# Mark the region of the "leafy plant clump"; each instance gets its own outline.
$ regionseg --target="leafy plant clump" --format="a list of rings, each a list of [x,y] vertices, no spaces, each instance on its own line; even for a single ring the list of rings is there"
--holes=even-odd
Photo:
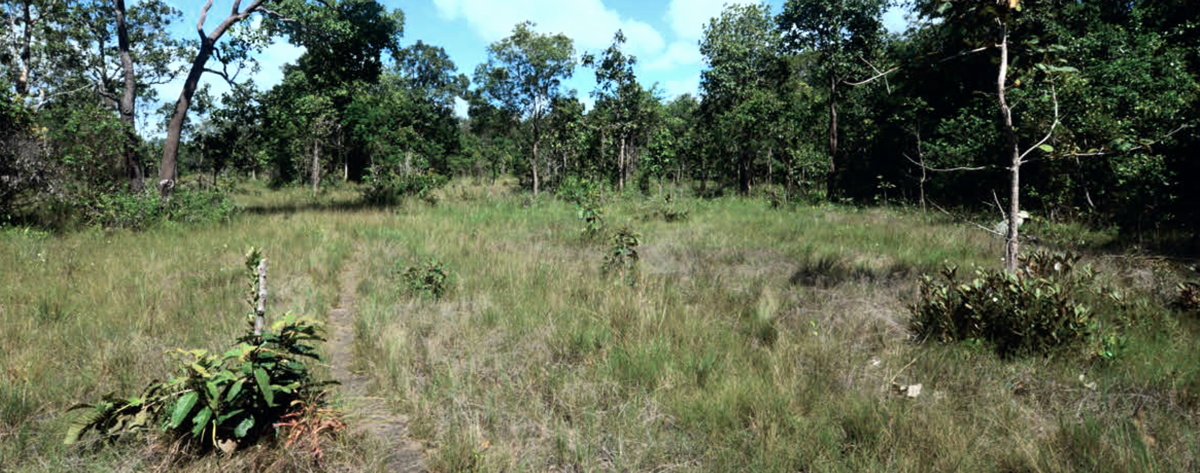
[[[161,199],[157,192],[151,191],[140,193],[100,193],[79,204],[88,224],[108,228],[143,229],[166,222],[185,224],[207,224],[228,221],[237,211],[230,194],[220,190],[204,190],[180,188],[168,199]]]
[[[684,205],[675,200],[673,194],[666,194],[661,201],[654,201],[650,206],[645,216],[649,220],[655,219],[670,223],[686,221],[690,215],[690,210]]]
[[[315,412],[311,406],[321,403],[323,387],[333,382],[316,381],[307,361],[321,359],[314,344],[323,340],[319,323],[311,318],[286,313],[260,334],[255,333],[255,312],[248,317],[247,330],[234,347],[219,355],[202,349],[187,350],[177,349],[171,353],[179,364],[176,373],[166,380],[151,382],[140,396],[122,398],[110,393],[94,403],[76,405],[70,410],[85,410],[70,425],[63,443],[74,444],[91,431],[108,440],[114,440],[124,435],[149,432],[156,427],[184,440],[201,451],[211,451],[213,446],[229,452],[272,435],[281,427],[296,425],[308,428],[311,423],[298,421],[295,416]],[[247,258],[247,267],[256,268],[262,255],[252,248]],[[253,291],[249,301],[254,308],[258,305],[259,292]],[[251,280],[257,278],[251,270]]]
[[[415,196],[429,203],[437,203],[438,199],[434,192],[443,187],[449,180],[446,176],[434,173],[403,173],[373,168],[371,174],[367,177],[365,186],[362,191],[362,197],[365,202],[377,205],[392,205],[400,203],[407,197]]]
[[[440,299],[448,293],[454,275],[447,264],[435,258],[430,258],[421,263],[405,267],[400,273],[406,290],[411,294],[423,297],[430,297],[434,299]]]
[[[1079,255],[1038,252],[1021,258],[1022,269],[1014,273],[997,270],[975,270],[976,277],[968,282],[960,280],[955,267],[947,267],[937,276],[925,275],[921,278],[919,299],[908,307],[911,313],[910,328],[919,340],[932,339],[942,342],[973,341],[990,343],[1001,356],[1044,354],[1088,340],[1097,333],[1098,323],[1090,308],[1080,302],[1085,290],[1092,288],[1094,276],[1089,267],[1076,268]]]
[[[593,240],[601,235],[605,227],[605,218],[603,208],[603,190],[602,186],[590,180],[572,176],[567,178],[559,187],[557,191],[558,196],[574,205],[578,218],[584,222],[584,226],[581,230],[581,234],[585,240]]]
[[[640,258],[637,250],[641,242],[641,234],[626,226],[614,231],[610,241],[611,245],[605,255],[602,267],[603,272],[606,276],[619,275],[629,285],[636,285],[639,273],[639,264]]]

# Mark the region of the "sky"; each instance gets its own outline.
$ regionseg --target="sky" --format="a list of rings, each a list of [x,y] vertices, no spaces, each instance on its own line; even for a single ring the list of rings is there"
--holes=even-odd
[[[443,47],[462,73],[470,77],[477,64],[485,62],[487,45],[510,35],[515,25],[526,20],[536,23],[535,31],[542,33],[563,33],[574,40],[577,55],[587,52],[599,53],[610,45],[617,30],[622,30],[627,38],[625,52],[638,57],[635,73],[644,87],[657,86],[668,99],[684,94],[697,94],[704,62],[698,48],[703,28],[710,18],[718,16],[725,4],[759,3],[753,0],[379,0],[389,8],[402,10],[405,15],[405,31],[400,45],[407,46],[419,41]],[[280,39],[257,56],[262,68],[254,78],[259,87],[268,88],[282,80],[282,66],[295,61],[304,51]],[[574,76],[563,84],[565,89],[575,89],[580,99],[590,108],[595,81],[594,70],[577,66]],[[194,26],[203,3],[199,0],[168,0],[184,14],[179,29],[181,35],[195,35]],[[207,21],[205,31],[211,31],[229,9],[230,0],[216,0]],[[884,14],[885,26],[892,31],[902,31],[906,23],[902,10],[894,9]],[[181,88],[181,80],[159,87],[160,98],[173,101]],[[227,89],[219,78],[210,74],[203,78],[217,94]],[[765,1],[777,14],[784,0]],[[459,114],[465,116],[465,103],[459,102]]]

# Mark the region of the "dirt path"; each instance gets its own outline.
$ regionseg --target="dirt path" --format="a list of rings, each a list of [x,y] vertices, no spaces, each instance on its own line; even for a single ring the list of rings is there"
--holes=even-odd
[[[408,436],[408,422],[406,418],[389,410],[385,398],[369,395],[368,388],[370,377],[363,373],[353,371],[355,358],[354,345],[354,328],[357,288],[362,278],[360,271],[363,252],[359,248],[339,274],[339,293],[337,305],[329,314],[329,339],[326,345],[331,367],[331,376],[342,384],[338,388],[338,395],[344,410],[350,430],[365,434],[374,441],[380,443],[389,454],[382,458],[370,459],[372,464],[390,472],[425,472],[421,447]]]

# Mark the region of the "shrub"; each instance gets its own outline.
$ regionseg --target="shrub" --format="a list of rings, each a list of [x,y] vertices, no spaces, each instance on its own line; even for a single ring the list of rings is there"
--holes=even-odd
[[[208,224],[227,221],[237,212],[232,197],[224,191],[180,188],[174,192],[170,198],[165,200],[160,198],[157,192],[150,190],[140,193],[108,192],[100,193],[80,204],[87,224],[109,228],[144,229],[165,222],[171,222],[183,224]]]
[[[403,201],[406,197],[415,196],[432,203],[437,203],[438,198],[433,192],[442,187],[449,181],[448,177],[433,173],[401,173],[373,168],[371,172],[367,177],[365,186],[362,191],[362,197],[367,203],[379,205],[393,205]]]
[[[582,178],[577,176],[567,176],[559,185],[556,190],[556,195],[561,199],[570,203],[579,204],[586,202],[592,202],[601,203],[603,199],[603,186],[599,183],[586,178]]]
[[[1098,325],[1090,309],[1080,302],[1083,290],[1093,282],[1094,276],[1088,267],[1075,269],[1080,256],[1069,254],[1051,254],[1040,252],[1021,257],[1022,268],[1014,274],[999,270],[976,270],[976,277],[968,282],[960,281],[956,268],[946,267],[938,277],[926,275],[921,278],[919,299],[908,307],[911,314],[910,327],[919,340],[931,339],[943,342],[964,341],[980,341],[990,343],[1001,356],[1042,354],[1086,340],[1095,332]]]
[[[400,271],[406,289],[410,294],[437,299],[441,299],[448,291],[451,283],[452,273],[448,266],[435,258],[430,258],[419,264],[409,266]]]
[[[677,202],[672,194],[666,194],[661,201],[656,200],[651,203],[645,214],[645,219],[650,220],[661,220],[669,223],[686,221],[690,215],[690,211],[684,204]]]
[[[578,218],[584,222],[584,228],[580,230],[584,239],[594,239],[600,235],[605,227],[605,221],[603,209],[603,190],[602,186],[590,180],[569,175],[557,189],[557,195],[561,198],[574,204]]]
[[[605,275],[619,274],[629,286],[636,285],[638,276],[639,255],[637,249],[641,241],[641,235],[637,232],[628,227],[622,227],[613,232],[611,239],[611,245],[604,258],[602,269]]]
[[[307,412],[322,402],[321,388],[331,382],[316,382],[306,361],[321,359],[313,344],[321,341],[319,324],[312,318],[286,314],[260,335],[255,333],[255,313],[250,313],[247,330],[235,347],[219,355],[202,349],[190,350],[177,349],[172,353],[178,362],[178,371],[166,381],[150,383],[140,396],[123,398],[108,393],[95,403],[75,405],[71,410],[85,410],[71,424],[63,442],[73,445],[91,430],[110,440],[126,434],[147,432],[156,425],[205,452],[216,446],[226,451],[252,443],[274,431],[275,423],[282,421],[303,424],[296,419],[295,412]],[[262,257],[253,248],[247,256],[247,268],[255,268]],[[253,308],[258,305],[259,292],[253,291],[249,302]],[[257,277],[251,269],[251,280]]]

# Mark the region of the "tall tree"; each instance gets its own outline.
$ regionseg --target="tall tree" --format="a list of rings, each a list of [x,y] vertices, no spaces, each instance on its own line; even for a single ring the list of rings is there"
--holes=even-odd
[[[488,46],[488,60],[476,68],[474,81],[483,99],[494,104],[508,114],[510,120],[515,123],[524,120],[529,126],[529,160],[534,196],[538,194],[540,188],[539,169],[539,149],[543,136],[545,120],[553,100],[561,94],[560,87],[562,81],[572,76],[575,63],[573,41],[562,34],[553,35],[536,33],[533,29],[536,25],[531,22],[517,24],[510,36]]]
[[[595,68],[597,87],[592,94],[596,101],[595,112],[609,119],[603,125],[605,137],[612,136],[616,144],[616,182],[618,187],[623,190],[636,164],[635,160],[649,133],[653,101],[647,99],[647,93],[638,82],[633,69],[637,62],[636,57],[626,54],[622,49],[627,40],[622,31],[617,31],[610,46],[598,57],[592,54],[585,55],[582,62],[586,66]]]
[[[177,158],[185,120],[202,75],[208,71],[232,79],[227,73],[208,68],[206,63],[215,55],[223,64],[247,58],[249,49],[265,45],[265,34],[280,33],[287,35],[292,42],[306,47],[306,55],[302,57],[300,67],[310,69],[328,68],[328,72],[311,76],[323,86],[335,86],[341,78],[359,75],[377,77],[383,66],[379,54],[384,47],[393,47],[402,27],[403,17],[398,11],[390,13],[373,0],[254,0],[243,9],[241,0],[234,0],[230,12],[211,32],[205,33],[204,26],[214,1],[208,0],[202,8],[196,27],[200,42],[169,124],[159,174],[159,190],[164,195],[169,195],[174,186],[177,170]],[[266,14],[268,29],[259,32],[247,31],[245,40],[235,42],[222,52],[217,43],[235,25],[256,13]],[[346,93],[336,103],[343,105],[349,103],[350,94]]]
[[[809,52],[816,55],[817,72],[815,78],[825,85],[827,92],[829,169],[826,193],[833,197],[838,193],[838,175],[844,167],[839,147],[838,102],[843,89],[850,84],[849,79],[864,75],[874,69],[871,63],[881,48],[883,41],[882,13],[890,2],[886,0],[788,0],[777,18],[778,25],[784,36],[786,49],[793,53]]]
[[[773,136],[760,132],[768,128],[780,110],[779,89],[788,75],[786,65],[779,53],[779,38],[767,5],[728,5],[719,17],[712,19],[705,28],[700,50],[710,67],[701,75],[701,88],[704,94],[701,112],[710,128],[707,139],[714,145],[718,156],[731,152],[736,158],[733,164],[739,192],[748,193],[754,178],[756,158],[770,149]]]
[[[217,43],[230,28],[259,10],[267,0],[254,0],[242,10],[240,0],[234,0],[230,13],[210,33],[205,33],[205,25],[208,14],[213,5],[213,0],[207,0],[201,11],[195,28],[199,37],[199,44],[167,128],[167,136],[163,146],[163,155],[159,170],[158,191],[165,197],[170,196],[174,188],[177,175],[177,163],[179,147],[188,110],[200,82],[201,76],[206,72],[216,72],[207,68],[207,63],[217,49]]]

